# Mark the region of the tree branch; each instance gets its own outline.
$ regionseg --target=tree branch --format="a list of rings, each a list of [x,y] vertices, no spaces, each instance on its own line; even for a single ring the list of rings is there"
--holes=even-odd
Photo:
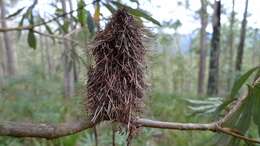
[[[50,23],[57,20],[61,17],[65,17],[65,16],[73,13],[79,10],[83,9],[88,5],[94,3],[92,2],[87,4],[86,4],[81,7],[78,7],[77,9],[69,11],[70,12],[66,12],[62,14],[58,15],[57,16],[50,19],[46,21],[44,21],[40,23],[33,25],[21,26],[6,28],[0,28],[0,32],[15,31],[26,30],[33,29],[33,28],[48,24],[49,23]]]
[[[74,134],[82,131],[89,128],[93,127],[95,124],[89,120],[84,119],[84,120],[75,121],[66,123],[58,124],[56,125],[43,123],[41,124],[26,123],[6,122],[0,122],[0,135],[3,136],[23,137],[29,137],[44,138],[51,139],[60,137]]]
[[[75,40],[69,38],[69,35],[63,36],[54,35],[45,33],[35,30],[33,30],[34,32],[40,35],[45,36],[51,38],[58,39],[64,41],[64,40],[69,41],[83,48],[85,47],[79,42]]]
[[[0,122],[0,136],[26,137],[30,137],[43,138],[51,139],[65,136],[74,134],[82,131],[86,129],[93,127],[100,122],[94,123],[87,119],[80,120],[56,125],[48,124],[37,124],[27,123],[5,122]],[[257,143],[260,144],[260,140],[259,140],[242,135],[234,129],[229,128],[227,127],[223,127],[223,125],[241,106],[243,102],[247,97],[247,93],[246,95],[239,98],[237,102],[227,114],[221,119],[217,121],[209,123],[204,124],[198,123],[187,123],[167,122],[151,120],[150,119],[138,118],[132,123],[138,127],[157,128],[161,129],[184,130],[210,131],[212,132],[221,133],[232,136],[239,139],[253,143]]]

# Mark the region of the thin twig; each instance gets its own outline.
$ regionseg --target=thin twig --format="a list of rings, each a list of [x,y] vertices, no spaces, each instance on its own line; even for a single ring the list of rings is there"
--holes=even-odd
[[[79,42],[75,40],[68,38],[70,37],[65,36],[61,36],[44,33],[36,30],[33,30],[34,32],[40,35],[41,35],[52,38],[58,39],[64,41],[64,40],[69,41],[83,48],[84,48],[82,44]]]
[[[14,27],[4,28],[0,28],[0,32],[13,31],[27,30],[32,29],[36,27],[42,26],[57,20],[61,17],[64,17],[65,16],[73,13],[84,8],[88,5],[94,3],[92,2],[87,4],[86,4],[81,7],[78,7],[77,9],[69,11],[70,12],[66,12],[62,14],[58,15],[57,16],[50,19],[46,21],[44,21],[40,23],[34,25],[20,26]]]

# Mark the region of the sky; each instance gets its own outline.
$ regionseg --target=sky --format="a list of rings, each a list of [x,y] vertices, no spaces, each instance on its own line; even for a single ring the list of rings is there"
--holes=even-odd
[[[149,12],[155,19],[160,21],[160,22],[172,20],[173,21],[180,20],[182,24],[178,31],[179,33],[186,34],[190,33],[195,29],[200,27],[200,21],[198,16],[194,12],[200,9],[200,0],[189,0],[190,10],[186,9],[184,5],[181,6],[176,3],[179,1],[185,2],[185,0],[139,0],[140,4],[140,8],[141,8]],[[259,16],[260,10],[259,5],[260,7],[260,0],[249,0],[249,4],[248,9],[249,13],[248,20],[248,25],[256,28],[260,28],[260,21]],[[53,0],[38,0],[38,4],[36,8],[40,11],[41,15],[45,15],[53,14],[54,10],[49,4]],[[245,0],[235,0],[235,10],[237,14],[235,17],[242,21],[245,4]],[[227,13],[230,14],[232,6],[232,0],[221,0],[222,4]],[[29,6],[32,2],[32,0],[22,0],[17,6],[18,9],[24,6]],[[106,16],[110,16],[110,13],[104,8],[100,11]],[[227,23],[228,21],[226,16],[222,15],[221,23]],[[85,8],[93,13],[94,10],[92,5],[89,5]],[[90,4],[93,0],[85,0],[85,4]],[[207,31],[210,32],[212,31],[210,25],[208,25]],[[208,8],[208,13],[212,15],[212,9]],[[136,7],[136,4],[127,2],[129,4],[134,7]],[[155,26],[150,23],[145,24],[150,27]],[[71,0],[75,2],[74,6],[76,10],[76,0]],[[124,2],[130,0],[121,0]],[[170,32],[174,30],[166,30]],[[215,1],[209,0],[213,3]]]

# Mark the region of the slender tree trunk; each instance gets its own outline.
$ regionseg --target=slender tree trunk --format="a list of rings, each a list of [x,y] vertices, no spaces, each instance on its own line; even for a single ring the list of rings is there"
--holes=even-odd
[[[73,65],[72,61],[73,62],[71,55],[71,43],[64,39],[64,92],[65,98],[72,97],[74,94],[74,78]],[[61,0],[62,6],[64,13],[65,13],[67,9],[66,6],[66,2],[65,0]],[[64,18],[64,23],[69,23],[69,19],[67,15],[65,15]],[[64,32],[64,37],[67,33],[69,32]]]
[[[207,49],[206,51],[207,45],[207,38],[206,29],[208,22],[207,7],[206,0],[201,0],[201,6],[200,15],[201,21],[200,38],[200,53],[199,64],[198,81],[198,86],[197,91],[198,95],[203,95],[204,93],[204,87],[205,73],[206,63],[206,59]]]
[[[115,127],[112,126],[112,146],[116,146],[116,138],[115,135],[116,137],[116,132]]]
[[[45,41],[44,39],[46,45],[44,46],[46,46],[45,51],[47,63],[47,68],[48,76],[51,76],[53,71],[53,65],[54,61],[53,63],[52,58],[50,51],[50,47],[49,43],[51,43],[50,40],[49,42],[47,37],[45,37]]]
[[[209,66],[209,70],[208,87],[207,94],[210,96],[219,94],[218,93],[218,89],[219,71],[219,65],[220,47],[220,24],[221,6],[221,2],[216,0],[215,1],[214,8],[213,21],[212,23],[213,27],[213,31],[211,43],[210,61]]]
[[[44,48],[45,50],[44,43],[44,39],[43,41],[44,38],[41,34],[39,37],[40,42],[39,40],[40,46],[39,44],[40,48],[39,46],[41,57],[41,64],[43,72],[43,76],[45,79],[47,75],[46,66],[45,57],[45,53]],[[40,32],[42,32],[41,27],[39,29]]]
[[[77,67],[78,66],[76,61],[73,61],[73,63],[72,67],[73,67],[74,81],[77,82],[78,80],[78,72],[79,74]],[[70,11],[73,11],[73,4],[71,0],[68,0]],[[72,31],[74,29],[73,25],[75,25],[71,23],[70,27]],[[75,51],[76,54],[76,49],[74,45],[72,45],[72,50]],[[71,22],[73,22],[73,19],[71,14]],[[73,35],[70,37],[73,38]]]
[[[4,56],[5,52],[4,54],[4,48],[2,42],[3,41],[1,41],[0,42],[0,89],[2,87],[4,83],[5,69],[5,61]],[[2,39],[2,37],[0,33],[0,40],[3,40]]]
[[[237,50],[236,63],[236,68],[235,68],[237,73],[241,73],[240,72],[242,68],[243,58],[244,50],[244,46],[246,33],[247,17],[248,4],[248,0],[246,0],[244,13],[241,27],[240,40],[239,45]]]
[[[257,50],[259,50],[258,45],[259,47],[258,43],[259,45],[258,37],[257,39],[259,30],[257,27],[254,31],[254,39],[255,41],[253,45],[252,58],[252,62],[253,66],[256,66],[260,64],[260,62],[256,61],[259,59],[257,58],[259,54],[260,57],[259,51],[260,53],[260,51]]]
[[[6,50],[5,53],[6,51],[6,65],[7,65],[6,69],[9,76],[11,76],[15,75],[16,71],[15,56],[15,51],[13,47],[12,46],[10,39],[9,33],[7,32],[3,32],[4,45]],[[5,7],[4,0],[0,0],[0,4],[1,18],[1,24],[2,28],[7,28],[7,22],[6,24],[5,14],[6,12]]]
[[[230,20],[229,36],[228,40],[229,46],[229,67],[228,84],[228,91],[230,90],[233,83],[233,79],[234,65],[233,66],[234,62],[234,46],[233,48],[234,42],[234,34],[233,30],[235,19],[235,13],[234,9],[235,5],[235,0],[232,0],[232,10]]]

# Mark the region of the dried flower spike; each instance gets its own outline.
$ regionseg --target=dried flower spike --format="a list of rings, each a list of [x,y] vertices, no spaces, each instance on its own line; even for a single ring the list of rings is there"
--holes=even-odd
[[[121,9],[114,13],[110,21],[106,26],[104,30],[99,32],[94,40],[91,50],[94,57],[95,63],[88,73],[87,92],[87,110],[91,115],[92,121],[96,121],[109,120],[121,122],[127,124],[129,129],[134,118],[140,113],[143,102],[145,87],[144,74],[145,64],[144,57],[146,50],[142,43],[143,35],[143,26],[135,20],[133,16],[129,15],[125,9]]]

